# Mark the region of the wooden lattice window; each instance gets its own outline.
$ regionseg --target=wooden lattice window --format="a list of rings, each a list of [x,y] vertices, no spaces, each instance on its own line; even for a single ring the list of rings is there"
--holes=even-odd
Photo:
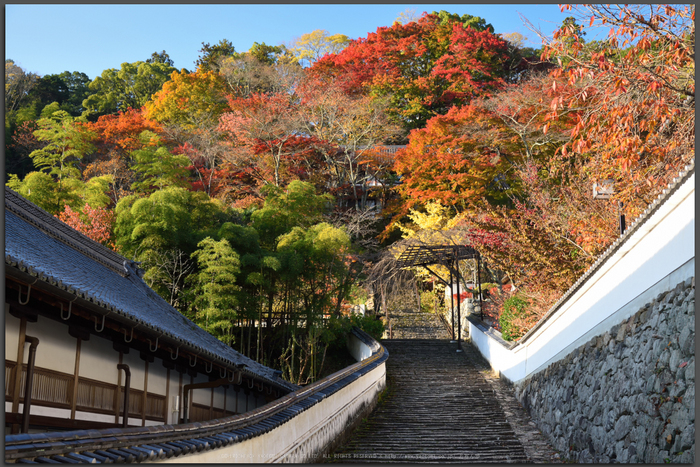
[[[5,360],[5,393],[6,401],[12,400],[12,394],[14,386],[14,368],[16,367],[16,363],[11,361]]]
[[[146,398],[146,409],[145,416],[150,419],[160,421],[164,421],[166,407],[166,397],[161,395],[151,393],[147,393]]]
[[[31,393],[32,404],[63,408],[70,408],[70,403],[73,385],[73,376],[47,369],[35,367],[32,382],[32,395]],[[23,365],[20,377],[20,401],[23,401],[26,379],[27,366]]]
[[[79,378],[76,404],[76,408],[82,411],[95,411],[107,413],[114,413],[114,398],[117,387],[116,385],[83,378]]]

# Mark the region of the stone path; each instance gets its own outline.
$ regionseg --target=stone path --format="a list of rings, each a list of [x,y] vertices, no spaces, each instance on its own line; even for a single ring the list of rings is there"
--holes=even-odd
[[[450,334],[440,320],[435,314],[406,309],[402,311],[391,315],[391,331],[392,339],[449,339]],[[385,333],[385,338],[389,336],[388,329]]]
[[[387,389],[375,410],[327,460],[334,462],[363,463],[428,463],[535,462],[548,463],[559,462],[558,456],[527,416],[515,398],[510,387],[493,376],[486,362],[470,344],[463,344],[464,352],[456,353],[456,343],[450,343],[447,332],[437,317],[429,314],[405,312],[394,317],[393,328],[395,339],[386,339],[381,342],[390,351],[387,366]],[[414,338],[395,338],[409,335]],[[429,338],[418,339],[421,334]]]

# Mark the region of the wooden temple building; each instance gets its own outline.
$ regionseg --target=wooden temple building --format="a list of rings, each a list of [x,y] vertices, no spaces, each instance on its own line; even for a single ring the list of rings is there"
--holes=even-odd
[[[76,231],[6,187],[5,195],[5,434],[166,425],[209,420],[250,411],[298,388],[281,378],[279,373],[240,354],[190,321],[149,288],[136,264]]]

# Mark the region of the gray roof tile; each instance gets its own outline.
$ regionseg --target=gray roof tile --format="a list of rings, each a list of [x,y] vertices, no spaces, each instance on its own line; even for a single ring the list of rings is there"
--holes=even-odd
[[[266,367],[237,352],[202,329],[171,306],[148,286],[139,275],[134,263],[74,230],[56,218],[34,205],[6,187],[5,192],[5,265],[20,268],[39,278],[90,301],[110,311],[119,313],[136,324],[141,322],[140,329],[146,326],[154,338],[164,335],[187,344],[205,358],[216,358],[232,366],[246,364],[245,370],[293,390],[297,387],[280,379],[271,368]]]

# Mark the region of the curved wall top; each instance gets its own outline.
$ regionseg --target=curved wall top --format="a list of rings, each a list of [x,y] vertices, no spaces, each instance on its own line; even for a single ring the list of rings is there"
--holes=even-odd
[[[652,301],[657,295],[694,275],[695,171],[692,162],[629,228],[564,295],[536,325],[517,342],[510,344],[502,340],[498,332],[488,328],[475,317],[470,316],[470,334],[473,342],[490,362],[492,367],[512,382],[519,381],[560,359],[595,336],[604,332],[633,314],[642,306]]]

